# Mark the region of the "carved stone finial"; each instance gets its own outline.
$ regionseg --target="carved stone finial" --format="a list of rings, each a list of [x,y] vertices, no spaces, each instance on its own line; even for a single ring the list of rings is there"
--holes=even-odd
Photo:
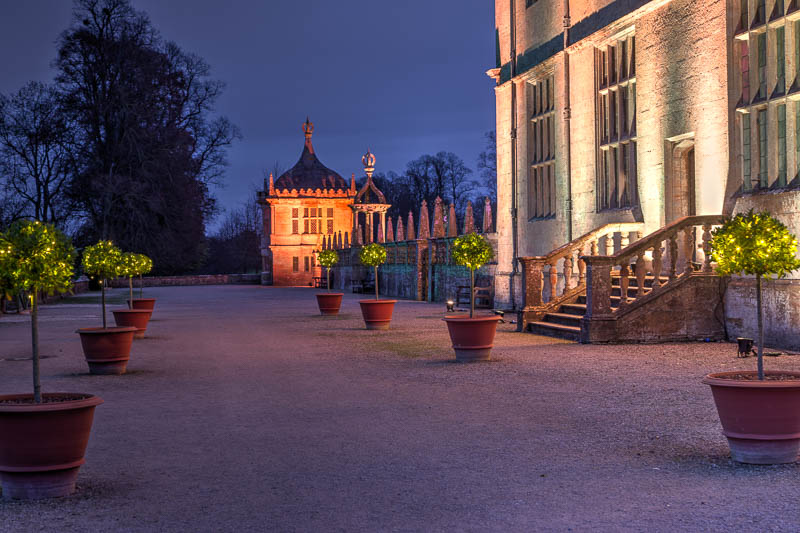
[[[382,225],[382,221],[380,218],[378,221],[378,226],[377,243],[381,243],[385,242],[384,235],[384,229]]]
[[[268,191],[270,195],[274,195],[275,191],[274,186],[274,182],[273,175],[271,172],[269,175],[269,180]]]
[[[314,153],[313,145],[311,139],[313,133],[314,127],[313,123],[311,123],[307,117],[306,121],[303,125],[302,128],[305,135],[305,150],[312,154]]]
[[[395,240],[399,242],[400,241],[405,241],[406,239],[403,224],[402,217],[398,216],[397,228],[396,232],[396,236]]]
[[[362,162],[365,168],[365,173],[369,179],[371,178],[374,171],[375,164],[376,160],[375,156],[370,152],[369,147],[366,152],[362,158]]]
[[[386,242],[393,242],[394,240],[394,231],[392,218],[390,215],[388,218],[387,216],[386,238]]]
[[[485,196],[482,228],[482,233],[491,233],[493,224],[492,215],[492,210],[490,201],[488,197]]]
[[[415,237],[415,232],[413,215],[412,211],[409,211],[407,221],[406,230],[407,240],[413,240]]]
[[[306,137],[309,138],[312,136],[314,129],[314,125],[309,119],[307,115],[306,121],[303,123],[302,129]]]
[[[443,203],[440,197],[437,197],[435,201],[434,207],[433,220],[433,238],[442,238],[445,236],[444,219],[443,207]]]
[[[355,194],[356,192],[355,175],[353,172],[351,175],[350,190],[352,194]]]
[[[454,204],[450,204],[449,208],[447,224],[447,237],[455,237],[458,235],[457,230],[457,224],[455,208]]]
[[[428,209],[426,200],[423,200],[421,205],[419,221],[418,239],[430,239],[430,226]]]
[[[471,233],[475,231],[474,221],[473,206],[471,202],[472,201],[468,201],[466,206],[464,223],[463,230],[463,234],[467,234]]]
[[[349,236],[349,232],[345,231],[344,234],[344,248],[348,248],[350,247]]]

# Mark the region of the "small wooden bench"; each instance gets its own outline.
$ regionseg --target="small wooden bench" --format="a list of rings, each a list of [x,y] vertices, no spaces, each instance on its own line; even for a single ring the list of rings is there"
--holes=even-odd
[[[351,287],[353,293],[361,293],[374,292],[375,288],[374,282],[371,280],[351,280]]]
[[[475,293],[475,308],[491,308],[492,304],[491,287],[480,287],[476,286],[474,289]],[[470,305],[470,286],[457,286],[456,305]]]

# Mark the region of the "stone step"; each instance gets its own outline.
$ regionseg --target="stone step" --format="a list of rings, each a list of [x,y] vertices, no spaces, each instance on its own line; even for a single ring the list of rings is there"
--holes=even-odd
[[[532,322],[528,324],[528,332],[535,334],[552,337],[575,341],[579,341],[580,337],[580,327],[576,327],[546,322]]]
[[[587,308],[585,304],[575,303],[570,304],[565,304],[560,307],[559,312],[574,315],[581,317],[586,313]]]
[[[582,316],[566,313],[557,312],[559,313],[549,313],[545,314],[543,321],[548,323],[557,324],[576,327],[580,328],[580,323]]]
[[[612,274],[611,280],[612,282],[612,286],[619,286],[621,277],[618,273],[616,274]],[[646,276],[644,282],[645,287],[652,287],[653,282],[656,278],[653,276]],[[638,279],[633,275],[629,275],[628,278],[629,282],[629,286],[633,286],[638,287]],[[668,277],[660,276],[661,284],[665,284],[669,279]]]

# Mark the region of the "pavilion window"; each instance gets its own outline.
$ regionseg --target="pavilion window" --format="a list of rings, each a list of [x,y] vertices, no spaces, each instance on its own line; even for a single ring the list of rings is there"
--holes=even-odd
[[[299,208],[292,208],[292,234],[298,234],[299,232]]]
[[[292,260],[292,268],[293,272],[298,272],[299,270],[299,257],[293,257]]]
[[[555,133],[555,119],[554,80],[552,75],[528,84],[526,99],[530,117],[528,127],[528,157],[529,161],[528,178],[528,193],[527,207],[529,219],[545,218],[555,216],[555,198],[556,194],[555,177],[555,156],[556,152]]]
[[[305,256],[304,259],[304,271],[307,272],[310,270],[310,260],[308,256]]]
[[[603,47],[599,48],[596,55],[596,70],[598,91],[596,100],[597,108],[596,120],[598,144],[597,149],[597,210],[621,208],[629,208],[638,205],[636,141],[636,104],[635,35],[629,34]]]
[[[756,15],[755,22],[762,24],[766,22],[766,0],[756,0]]]

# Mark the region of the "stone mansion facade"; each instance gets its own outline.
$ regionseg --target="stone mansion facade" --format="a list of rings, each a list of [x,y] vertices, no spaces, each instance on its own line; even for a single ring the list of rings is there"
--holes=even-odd
[[[541,277],[552,280],[550,299],[563,292],[566,297],[600,267],[578,261],[580,255],[598,255],[597,249],[625,255],[626,245],[653,236],[614,268],[632,275],[634,263],[656,265],[671,280],[681,273],[680,259],[695,265],[695,274],[711,273],[703,264],[712,217],[765,209],[783,221],[795,235],[800,235],[800,3],[789,0],[495,0],[498,67],[488,72],[496,81],[498,200],[498,262],[495,283],[495,306],[519,309],[545,308],[542,302],[531,303],[531,282],[541,294]],[[796,271],[785,279],[767,283],[765,293],[767,338],[785,346],[800,346],[800,280]],[[754,293],[752,280],[734,278],[725,291],[720,313],[727,335],[752,334]],[[622,313],[587,299],[583,330],[592,313],[607,320]],[[550,277],[533,263],[552,264],[565,259],[564,268],[552,266]],[[616,224],[617,234],[602,238],[591,233]],[[556,256],[553,251],[576,242],[576,251]],[[630,290],[623,274],[621,293]],[[645,303],[657,307],[655,295]]]

